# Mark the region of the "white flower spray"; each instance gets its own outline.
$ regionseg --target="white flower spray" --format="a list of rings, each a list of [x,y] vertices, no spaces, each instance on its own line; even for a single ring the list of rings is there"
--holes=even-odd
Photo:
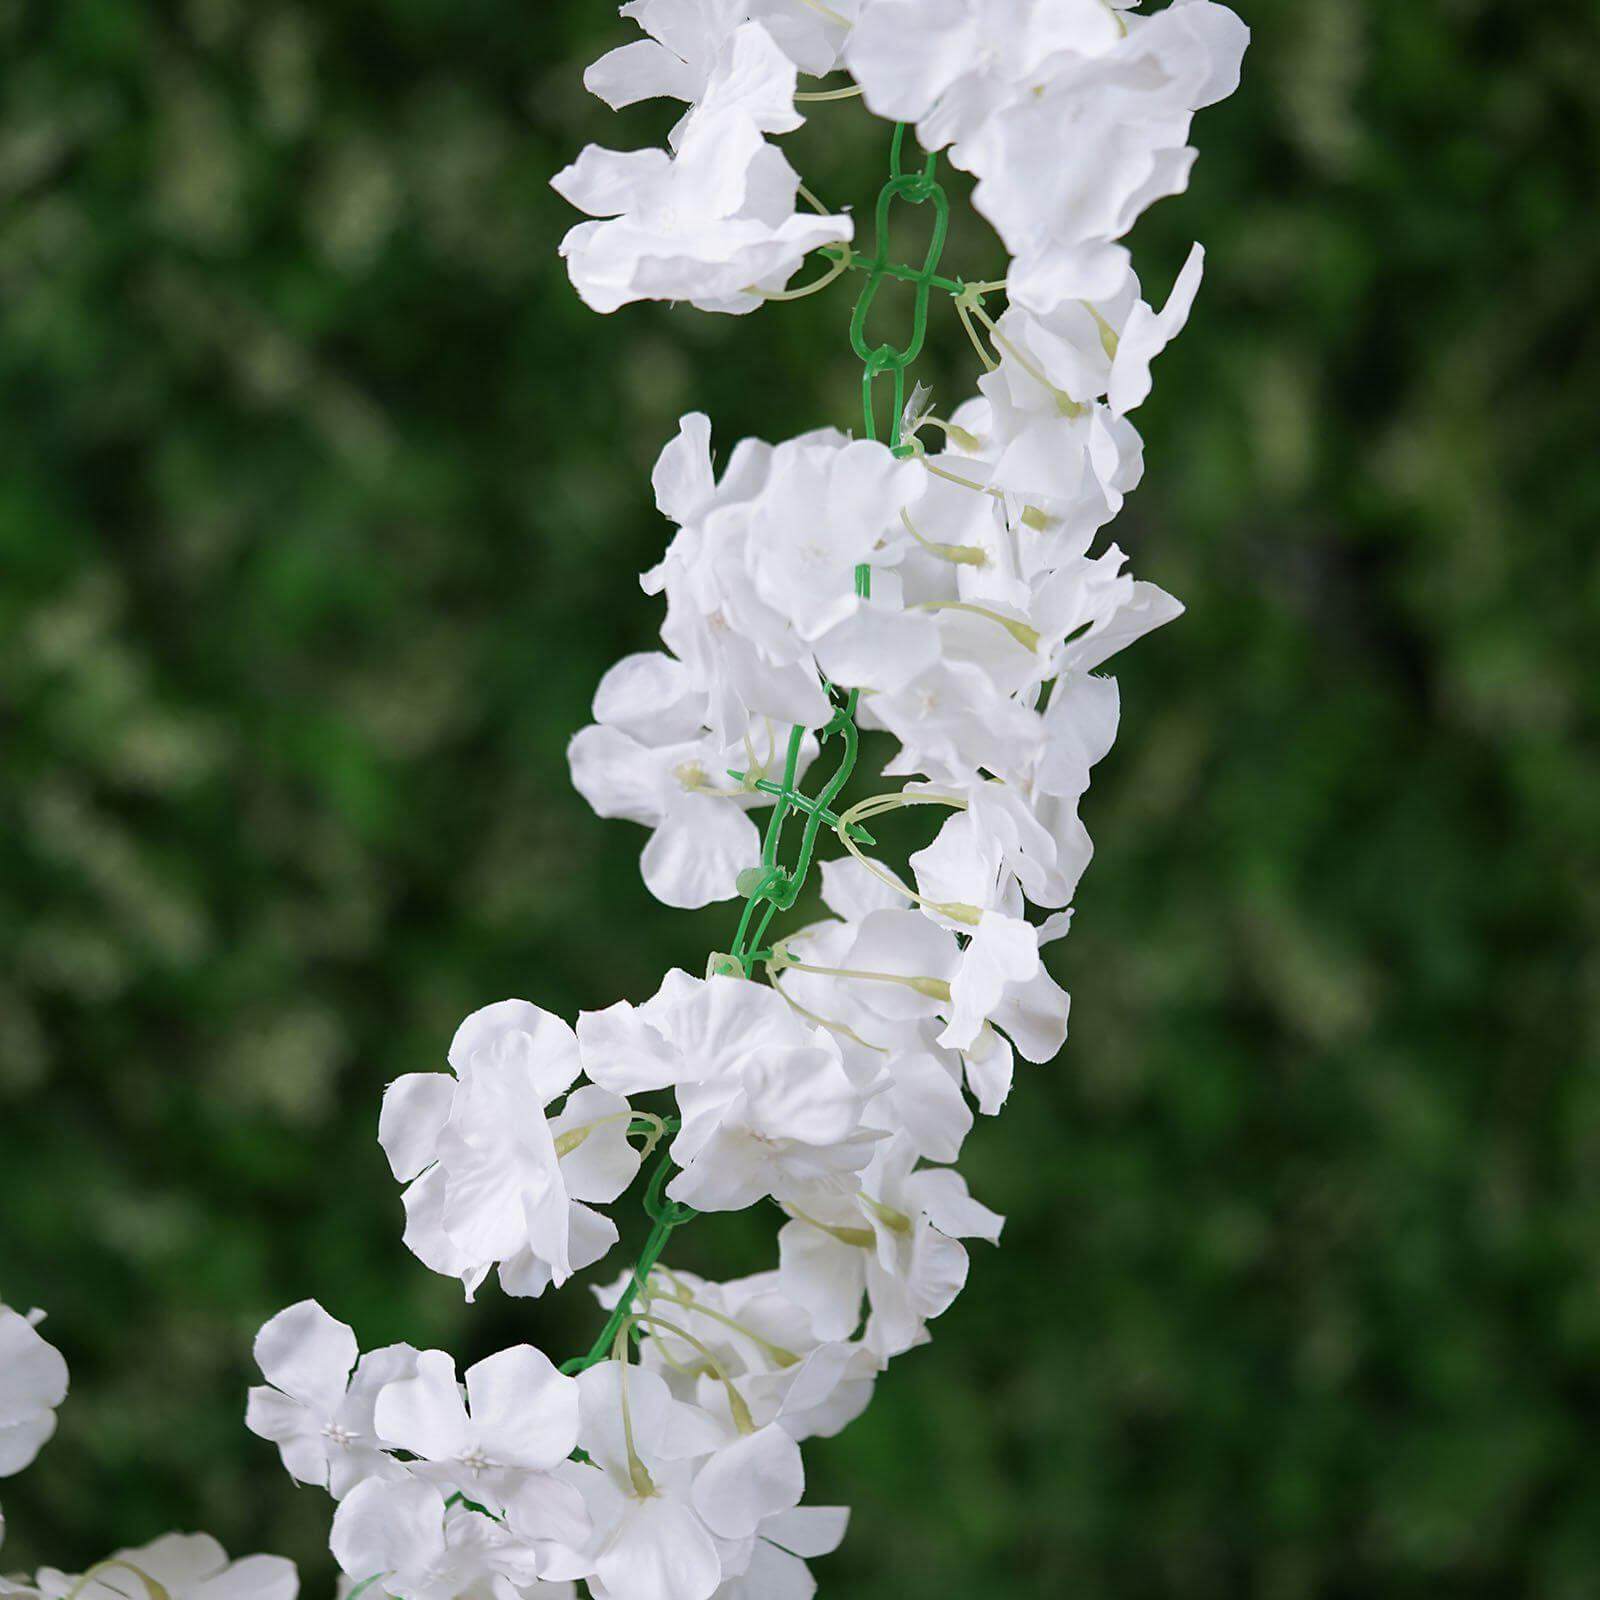
[[[1069,930],[1073,892],[1092,852],[1077,807],[1118,728],[1116,683],[1098,671],[1113,654],[1182,610],[1097,538],[1143,473],[1142,442],[1127,415],[1150,394],[1152,361],[1187,321],[1204,265],[1196,245],[1159,312],[1143,298],[1123,237],[1148,204],[1187,185],[1192,114],[1235,88],[1248,30],[1213,0],[1176,0],[1149,16],[1120,0],[630,0],[621,9],[643,32],[591,66],[584,82],[613,108],[660,96],[687,105],[663,150],[585,149],[553,184],[586,215],[560,245],[576,290],[598,312],[650,298],[740,315],[860,279],[851,343],[864,365],[863,435],[825,429],[776,444],[742,440],[715,472],[707,417],[685,416],[652,475],[657,506],[676,530],[642,585],[665,602],[661,652],[630,656],[607,673],[570,751],[573,782],[598,813],[645,826],[644,885],[677,908],[742,901],[732,941],[699,976],[672,970],[652,998],[562,1020],[521,999],[486,1006],[461,1024],[442,1072],[402,1076],[386,1093],[378,1136],[404,1192],[406,1244],[472,1296],[493,1271],[507,1294],[540,1295],[602,1259],[619,1237],[605,1210],[641,1173],[651,1232],[637,1261],[597,1294],[609,1317],[589,1351],[562,1365],[522,1344],[458,1373],[449,1354],[397,1345],[361,1355],[353,1331],[307,1301],[262,1328],[246,1423],[279,1446],[287,1471],[336,1500],[330,1544],[353,1596],[369,1588],[403,1600],[534,1600],[587,1593],[595,1600],[797,1600],[816,1591],[805,1563],[838,1547],[848,1513],[804,1505],[803,1441],[837,1434],[862,1412],[889,1361],[921,1344],[967,1281],[969,1240],[998,1241],[1004,1220],[970,1194],[954,1164],[975,1121],[1006,1103],[1017,1061],[1049,1062],[1066,1040],[1069,998],[1044,968],[1040,949]],[[872,253],[804,184],[775,144],[812,106],[855,99],[894,126]],[[50,1432],[66,1370],[25,1319],[0,1310],[0,1473],[17,1470]],[[165,1540],[105,1563],[142,1575],[152,1600],[245,1590],[293,1600],[293,1568]],[[782,1213],[772,1270],[721,1283],[673,1269],[664,1257],[674,1231],[697,1215],[765,1203]],[[969,282],[939,272],[949,208],[936,174],[940,155],[975,178],[974,202],[1013,258],[1003,281]],[[933,306],[947,299],[977,358],[976,394],[945,414],[908,378]],[[886,279],[912,287],[914,322],[902,345],[869,343],[866,312]],[[873,822],[902,809],[929,819],[928,842],[898,868],[877,858]],[[862,728],[893,737],[885,792],[845,801]],[[927,257],[911,266],[890,255],[894,217],[908,205],[932,219]],[[95,1571],[76,1580],[46,1571],[24,1592],[64,1600],[101,1589]],[[818,864],[825,917],[777,930]],[[801,92],[797,80],[843,69],[851,81]],[[668,1091],[672,1116],[630,1103]]]

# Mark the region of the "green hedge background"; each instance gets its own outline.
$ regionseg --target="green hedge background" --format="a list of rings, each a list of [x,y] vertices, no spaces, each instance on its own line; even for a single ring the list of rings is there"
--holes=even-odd
[[[1596,399],[1600,46],[1591,3],[1239,0],[1257,35],[1240,96],[1199,118],[1196,180],[1135,235],[1148,284],[1161,295],[1195,236],[1211,251],[1198,312],[1139,416],[1150,472],[1115,535],[1191,611],[1125,660],[1123,736],[1085,808],[1099,851],[1054,967],[1075,994],[1072,1041],[967,1146],[974,1191],[1011,1217],[1003,1251],[976,1250],[970,1289],[852,1431],[809,1452],[815,1498],[855,1506],[853,1538],[818,1569],[824,1596],[1588,1600],[1600,1585],[1600,1032]],[[671,118],[656,107],[616,119],[579,87],[581,64],[631,32],[592,0],[0,0],[0,1292],[46,1308],[74,1378],[56,1442],[1,1492],[11,1529],[0,1565],[74,1567],[175,1526],[298,1558],[309,1597],[331,1594],[324,1497],[293,1486],[240,1420],[253,1330],[281,1305],[314,1294],[373,1344],[405,1337],[474,1358],[517,1338],[574,1350],[597,1323],[586,1294],[467,1307],[402,1249],[398,1199],[373,1136],[383,1083],[434,1064],[466,1011],[513,992],[565,1013],[649,992],[669,962],[698,970],[731,921],[654,906],[635,872],[642,831],[594,819],[568,786],[563,751],[606,664],[650,643],[658,609],[630,581],[663,544],[646,477],[680,410],[709,410],[722,444],[856,417],[845,290],[736,320],[645,306],[600,319],[578,305],[554,253],[570,215],[547,181],[584,141],[645,143]],[[865,201],[883,164],[884,130],[849,103],[818,107],[792,152],[827,197]],[[771,1229],[754,1218],[697,1224],[677,1247],[689,1267],[762,1265]],[[945,313],[925,365],[943,399],[968,392],[970,357]],[[992,276],[997,247],[968,224],[945,258],[968,276]]]

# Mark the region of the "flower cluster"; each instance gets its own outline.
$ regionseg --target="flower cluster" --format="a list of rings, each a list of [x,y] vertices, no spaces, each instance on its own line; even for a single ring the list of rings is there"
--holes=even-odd
[[[144,1546],[119,1550],[79,1575],[44,1566],[32,1577],[0,1575],[0,1600],[201,1600],[296,1600],[299,1582],[294,1564],[278,1556],[256,1555],[233,1562],[209,1535],[169,1533]],[[27,1467],[55,1432],[57,1410],[67,1394],[69,1378],[65,1358],[36,1330],[45,1314],[36,1310],[24,1315],[0,1303],[0,1477],[12,1476]],[[5,1519],[0,1514],[0,1540],[4,1539]]]
[[[688,103],[664,150],[617,152],[592,145],[554,181],[559,193],[598,220],[577,225],[561,246],[577,289],[601,312],[638,299],[687,300],[701,309],[748,313],[788,280],[809,250],[853,237],[848,216],[796,214],[799,179],[769,138],[798,128],[797,77],[848,69],[854,86],[800,96],[819,101],[859,92],[873,114],[914,126],[918,140],[978,179],[973,201],[1014,257],[1007,290],[1013,303],[1045,315],[1078,302],[1115,301],[1127,291],[1132,268],[1122,238],[1152,201],[1184,190],[1197,152],[1187,143],[1193,114],[1233,93],[1249,31],[1230,9],[1211,0],[1177,0],[1148,17],[1134,11],[1135,0],[693,0],[632,0],[621,9],[646,35],[605,55],[586,72],[585,85],[614,108],[657,97]]]
[[[247,1419],[251,1429],[277,1442],[291,1476],[327,1489],[338,1501],[330,1545],[344,1573],[362,1583],[378,1577],[389,1594],[438,1600],[490,1591],[499,1596],[572,1596],[574,1579],[587,1578],[592,1595],[671,1596],[783,1592],[774,1579],[838,1544],[844,1513],[799,1506],[803,1484],[797,1439],[837,1424],[838,1393],[863,1382],[834,1348],[813,1339],[805,1357],[748,1335],[771,1359],[742,1388],[714,1355],[709,1366],[729,1374],[721,1407],[679,1395],[657,1371],[620,1360],[600,1361],[569,1377],[528,1344],[500,1351],[460,1375],[448,1353],[393,1346],[360,1356],[353,1331],[308,1300],[277,1315],[260,1331],[255,1352],[268,1384],[251,1391]],[[779,1360],[796,1370],[773,1383]],[[675,1312],[683,1280],[672,1280]],[[709,1301],[699,1320],[719,1315]]]
[[[588,305],[602,312],[644,298],[685,300],[706,311],[744,312],[758,307],[762,291],[780,289],[812,249],[852,237],[849,217],[797,215],[798,175],[766,135],[791,131],[804,121],[795,109],[797,66],[761,24],[732,25],[739,7],[641,0],[623,10],[639,16],[656,36],[640,51],[615,51],[591,71],[589,85],[615,105],[663,93],[694,100],[693,108],[672,131],[671,149],[618,152],[591,145],[554,180],[559,193],[594,219],[571,229],[560,246],[576,287]]]
[[[653,1162],[643,1199],[653,1227],[636,1261],[594,1292],[608,1319],[590,1351],[563,1364],[522,1343],[459,1372],[450,1353],[396,1344],[362,1354],[353,1330],[307,1299],[260,1329],[246,1425],[278,1446],[286,1471],[335,1500],[330,1544],[351,1600],[366,1589],[404,1600],[627,1600],[806,1600],[816,1589],[806,1563],[842,1541],[847,1511],[806,1505],[802,1444],[860,1416],[889,1362],[920,1345],[966,1284],[969,1240],[998,1241],[1004,1219],[973,1196],[956,1166],[975,1120],[1007,1102],[1018,1059],[1048,1063],[1066,1041],[1069,999],[1045,968],[1092,850],[1078,807],[1118,728],[1119,698],[1104,663],[1182,608],[1097,538],[1142,476],[1142,442],[1128,415],[1149,396],[1152,361],[1187,321],[1204,263],[1196,245],[1159,312],[1144,299],[1123,238],[1146,205],[1188,183],[1192,114],[1235,88],[1248,30],[1214,0],[1177,0],[1146,16],[1129,0],[630,0],[621,9],[643,32],[590,67],[585,83],[613,108],[661,97],[687,106],[659,150],[587,149],[553,182],[586,215],[560,246],[580,296],[602,313],[646,298],[741,314],[867,273],[851,340],[865,367],[865,437],[825,428],[775,445],[744,439],[716,470],[708,418],[689,414],[656,463],[654,498],[675,532],[641,584],[664,603],[660,650],[628,656],[607,673],[569,753],[573,781],[599,814],[646,826],[644,885],[668,906],[744,902],[732,944],[699,975],[672,970],[653,995],[563,1020],[521,998],[479,1009],[458,1028],[443,1071],[403,1075],[385,1094],[378,1137],[403,1192],[406,1245],[472,1298],[493,1272],[507,1295],[537,1297],[604,1259],[620,1235],[606,1208]],[[232,1561],[207,1535],[171,1534],[73,1575],[46,1568],[0,1593],[43,1600],[296,1600],[294,1566],[271,1555]],[[772,140],[801,125],[797,104],[853,100],[896,124],[873,257],[856,254],[852,218],[818,202]],[[30,1316],[0,1306],[0,1477],[22,1470],[53,1432],[68,1369]],[[672,1233],[695,1216],[765,1203],[783,1214],[770,1270],[720,1282],[664,1262]],[[975,393],[942,417],[906,379],[933,292],[946,295],[981,364]],[[947,201],[935,175],[939,152],[975,179],[974,202],[1012,258],[1001,282],[939,277]],[[866,344],[865,312],[885,275],[916,286],[917,325],[905,346]],[[940,222],[921,268],[889,264],[883,232],[891,201],[934,206]],[[863,728],[887,736],[886,791],[843,804]],[[900,811],[931,819],[924,842],[897,868],[884,860],[870,825]],[[812,920],[779,933],[816,865],[822,893]],[[894,388],[888,439],[879,438],[875,385]],[[842,70],[849,84],[802,92],[798,78]],[[827,752],[837,765],[814,795],[802,785]],[[909,127],[926,154],[919,170],[903,164]],[[813,253],[822,275],[787,287]]]
[[[969,1240],[998,1241],[1004,1219],[971,1194],[956,1165],[977,1117],[1001,1110],[1021,1059],[1048,1063],[1065,1043],[1069,999],[1044,966],[1092,851],[1078,808],[1120,719],[1110,657],[1182,609],[1098,538],[1142,475],[1142,443],[1128,416],[1150,393],[1152,361],[1188,318],[1204,260],[1197,245],[1160,311],[1144,300],[1122,238],[1145,205],[1187,182],[1191,115],[1235,85],[1247,30],[1212,0],[1177,0],[1149,17],[1109,0],[633,0],[621,8],[644,32],[591,66],[585,82],[613,107],[661,97],[687,106],[660,150],[587,149],[554,185],[588,214],[561,246],[579,294],[601,312],[647,297],[742,313],[867,272],[862,308],[886,273],[947,296],[981,363],[974,394],[943,416],[903,379],[924,325],[904,348],[853,341],[866,366],[866,436],[825,429],[774,444],[743,439],[716,468],[708,418],[686,415],[654,469],[655,501],[674,532],[641,585],[664,604],[660,650],[628,656],[606,674],[569,753],[573,781],[599,814],[644,826],[644,885],[672,907],[743,902],[736,934],[700,975],[673,969],[651,996],[562,1019],[521,998],[487,1006],[460,1025],[442,1071],[404,1075],[385,1094],[378,1136],[403,1193],[406,1244],[471,1298],[494,1272],[504,1293],[536,1297],[603,1259],[620,1235],[606,1211],[650,1163],[643,1199],[652,1229],[638,1259],[595,1293],[609,1318],[591,1350],[561,1366],[526,1344],[458,1373],[450,1354],[396,1345],[361,1355],[353,1331],[308,1300],[262,1328],[248,1426],[279,1445],[287,1471],[333,1496],[332,1550],[349,1582],[405,1600],[588,1594],[596,1600],[802,1600],[816,1589],[805,1564],[843,1538],[845,1511],[805,1506],[804,1440],[835,1435],[863,1411],[888,1363],[921,1344],[966,1283]],[[943,227],[921,269],[856,254],[850,218],[818,203],[771,140],[799,126],[798,103],[852,99],[897,124],[884,200],[945,208],[937,151],[976,177],[976,203],[1014,259],[1002,283],[938,277]],[[695,1216],[764,1203],[782,1213],[771,1269],[727,1282],[689,1275],[663,1260],[673,1232]],[[886,736],[885,791],[844,802],[863,729]],[[892,865],[870,829],[896,811],[927,820],[922,846]],[[779,930],[816,865],[822,893],[811,920]],[[872,408],[880,378],[895,390],[887,439]],[[797,80],[842,68],[852,83],[801,93]],[[813,251],[824,271],[801,290],[786,285]],[[919,169],[903,164],[910,125],[926,154]]]

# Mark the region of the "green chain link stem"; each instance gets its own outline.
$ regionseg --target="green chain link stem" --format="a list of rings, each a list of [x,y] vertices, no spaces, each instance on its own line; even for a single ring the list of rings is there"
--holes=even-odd
[[[675,1168],[670,1157],[664,1154],[654,1171],[645,1192],[644,1208],[654,1223],[644,1248],[634,1266],[630,1279],[604,1328],[586,1355],[572,1359],[562,1365],[561,1372],[568,1375],[584,1370],[607,1357],[617,1336],[675,1228],[697,1215],[693,1209],[665,1198],[663,1191]]]
[[[958,295],[969,293],[965,285],[936,273],[948,233],[949,202],[936,177],[937,155],[929,153],[920,169],[908,172],[903,164],[906,125],[896,124],[890,148],[890,176],[879,192],[875,208],[875,248],[870,259],[850,254],[844,264],[867,274],[851,315],[849,334],[853,350],[863,362],[862,398],[865,438],[878,440],[874,389],[879,378],[889,375],[893,397],[886,442],[897,458],[913,454],[915,446],[901,441],[906,369],[919,357],[925,341],[930,293],[936,288]],[[765,942],[768,928],[777,913],[792,909],[808,877],[820,828],[839,824],[831,805],[851,776],[860,750],[855,718],[859,690],[851,689],[818,735],[822,743],[838,739],[842,749],[837,767],[814,799],[797,788],[798,765],[806,730],[798,725],[790,732],[781,784],[763,780],[755,786],[776,799],[763,839],[760,875],[746,895],[732,949],[717,970],[746,978],[759,960],[772,954]],[[664,1190],[675,1169],[669,1154],[663,1154],[647,1185],[643,1206],[654,1224],[617,1305],[588,1354],[568,1361],[560,1370],[570,1375],[606,1359],[674,1230],[697,1214],[692,1208],[665,1199]],[[903,346],[868,343],[865,323],[884,279],[913,284],[912,332]],[[920,269],[889,260],[890,218],[896,202],[933,206],[933,225]],[[793,866],[786,869],[778,860],[788,818],[796,812],[806,818]],[[855,569],[855,593],[862,598],[870,597],[871,569],[865,562]],[[837,261],[838,252],[823,251]]]
[[[849,333],[852,348],[863,363],[863,415],[865,438],[880,438],[874,397],[877,380],[887,374],[893,390],[887,442],[897,457],[912,453],[913,446],[901,442],[900,433],[905,401],[905,372],[921,353],[925,341],[930,294],[935,287],[961,294],[964,286],[937,273],[948,232],[949,201],[936,176],[937,156],[930,152],[920,168],[909,171],[904,163],[905,124],[897,124],[890,145],[890,176],[876,197],[874,253],[869,257],[851,256],[850,265],[867,274],[851,314]],[[839,766],[814,801],[796,792],[795,775],[804,729],[792,730],[784,779],[773,791],[776,801],[763,843],[762,874],[745,900],[727,969],[748,977],[773,916],[793,907],[808,875],[819,830],[826,819],[826,808],[848,780],[858,756],[858,736],[854,723],[859,691],[851,690],[821,734],[822,741],[838,736],[844,744]],[[903,345],[869,343],[866,322],[884,279],[912,283],[914,291],[911,334]],[[896,202],[933,206],[933,224],[921,268],[913,268],[890,260],[891,215]],[[786,871],[777,858],[789,816],[795,810],[807,816],[795,865]],[[864,563],[856,569],[855,592],[863,598],[870,596],[871,568]]]

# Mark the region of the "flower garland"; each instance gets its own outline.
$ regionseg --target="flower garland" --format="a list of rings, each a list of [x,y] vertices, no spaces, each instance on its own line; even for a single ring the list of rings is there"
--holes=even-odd
[[[609,1317],[588,1352],[561,1365],[524,1343],[458,1372],[450,1354],[401,1344],[361,1354],[353,1330],[307,1300],[261,1329],[246,1424],[278,1445],[289,1474],[335,1498],[330,1547],[350,1585],[407,1600],[556,1600],[584,1583],[594,1600],[801,1600],[816,1589],[805,1563],[840,1544],[848,1513],[804,1504],[803,1440],[835,1435],[863,1411],[887,1363],[920,1344],[966,1282],[968,1239],[998,1240],[1003,1219],[971,1196],[954,1163],[975,1120],[1006,1102],[1017,1057],[1047,1063],[1066,1040],[1069,999],[1045,970],[1040,949],[1068,932],[1072,894],[1092,852],[1077,806],[1118,727],[1117,684],[1096,669],[1182,608],[1094,541],[1142,475],[1142,444],[1127,415],[1149,395],[1151,361],[1185,323],[1202,273],[1196,245],[1160,312],[1144,301],[1122,238],[1148,203],[1187,185],[1191,115],[1234,89],[1248,30],[1213,0],[1178,0],[1146,17],[1121,0],[631,0],[621,8],[644,32],[591,65],[584,82],[613,108],[660,96],[687,103],[663,150],[585,149],[553,184],[587,216],[560,245],[577,292],[598,312],[647,298],[739,315],[862,275],[849,335],[863,368],[862,436],[825,428],[775,445],[743,439],[717,475],[705,416],[686,415],[652,474],[657,506],[677,530],[642,587],[665,600],[664,651],[629,656],[607,672],[569,753],[573,782],[598,813],[644,825],[643,882],[671,907],[741,901],[732,940],[699,977],[674,969],[651,998],[563,1020],[520,998],[485,1007],[460,1025],[442,1071],[405,1075],[385,1092],[378,1136],[403,1193],[406,1245],[473,1294],[493,1271],[506,1294],[535,1297],[599,1262],[619,1239],[606,1208],[653,1162],[642,1196],[652,1226],[640,1258],[597,1294]],[[857,249],[852,218],[817,201],[771,139],[801,125],[799,105],[855,98],[893,126],[872,254]],[[671,1236],[693,1217],[766,1202],[783,1212],[775,1269],[720,1283],[669,1266]],[[12,1365],[32,1365],[17,1420],[0,1410],[0,1474],[37,1448],[66,1386],[25,1319],[0,1311],[0,1397]],[[111,1559],[165,1600],[198,1586],[284,1589],[283,1571],[158,1543]],[[975,396],[942,417],[909,379],[934,300],[948,300],[982,365]],[[939,156],[975,178],[974,203],[1012,256],[1003,282],[969,282],[940,273],[949,215]],[[877,858],[873,822],[904,808],[929,808],[937,831],[899,870]],[[892,789],[844,804],[863,728],[893,736]],[[912,330],[901,345],[870,341],[867,317],[886,279],[912,286]],[[922,264],[892,260],[889,243],[903,206],[931,217]],[[815,865],[827,916],[780,933]],[[5,1592],[66,1596],[104,1587],[97,1570]],[[844,68],[849,84],[800,93],[797,79]],[[833,769],[812,793],[802,783],[826,751]],[[670,1090],[670,1117],[632,1102]]]

